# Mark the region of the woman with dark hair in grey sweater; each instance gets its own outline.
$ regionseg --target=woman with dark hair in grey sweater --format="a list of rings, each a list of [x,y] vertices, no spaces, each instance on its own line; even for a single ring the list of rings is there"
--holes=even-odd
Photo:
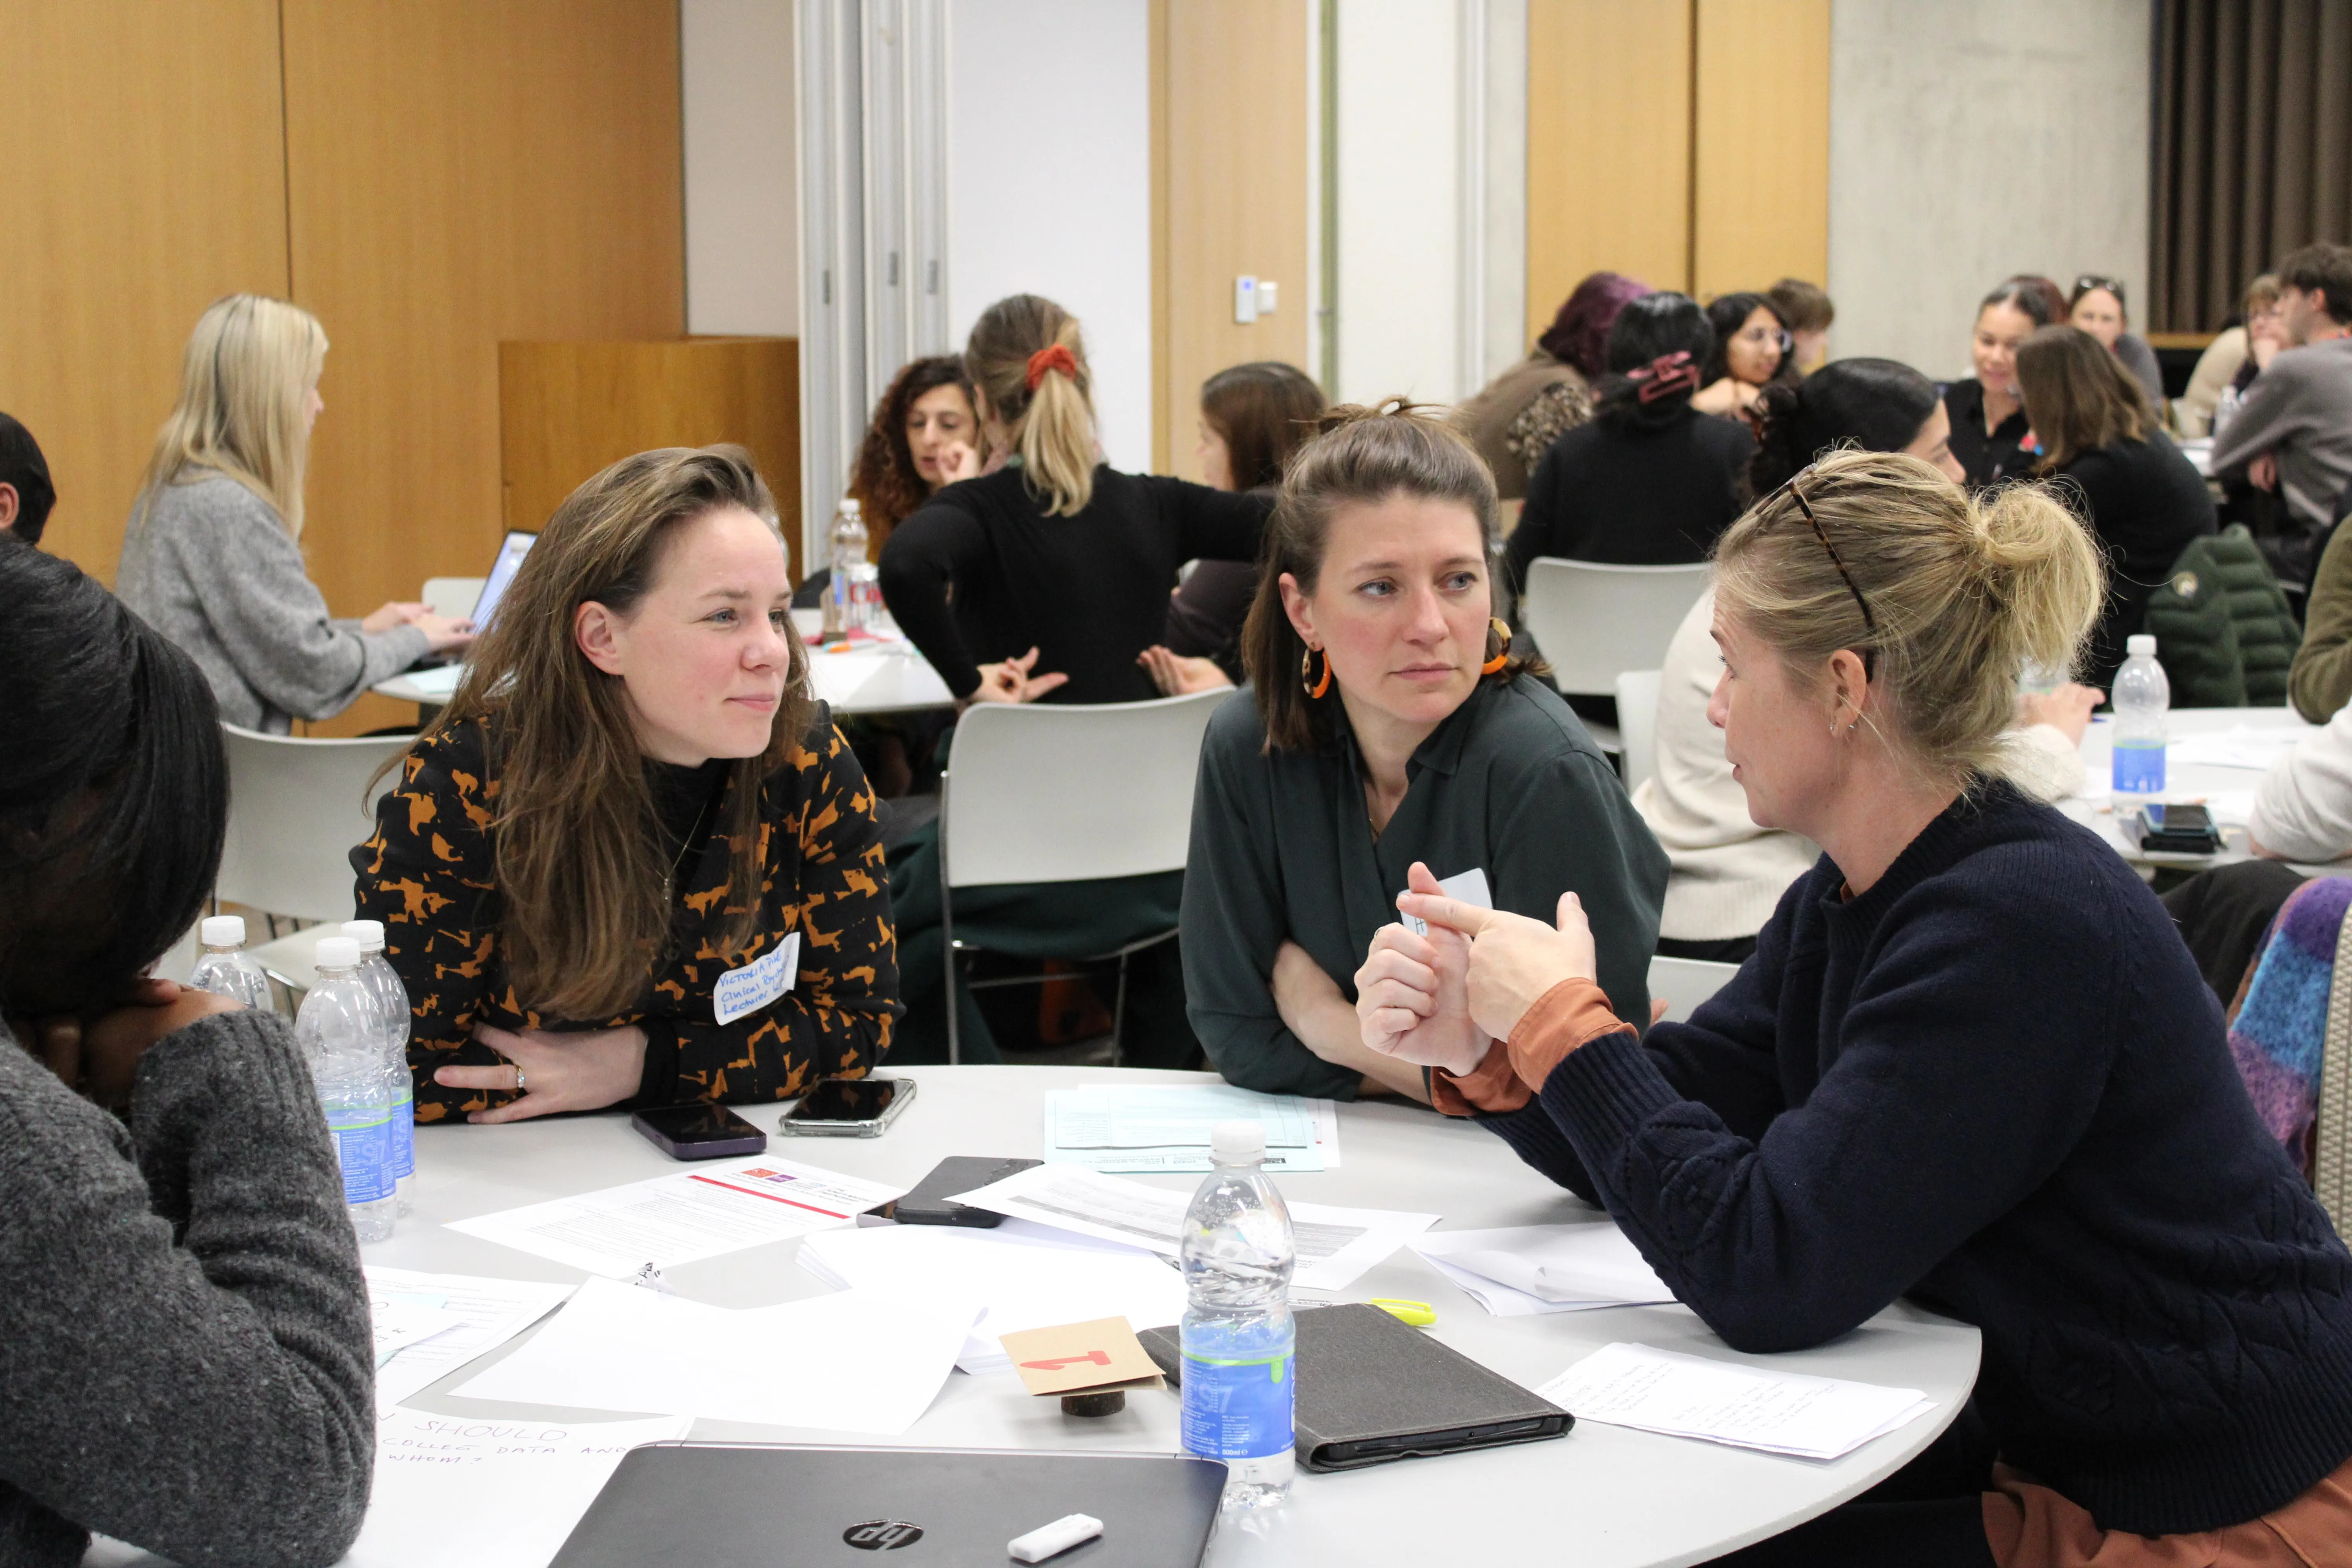
[[[142,974],[201,910],[224,843],[228,781],[214,703],[196,665],[69,563],[0,539],[0,1563],[34,1568],[79,1563],[93,1530],[193,1565],[309,1568],[339,1559],[357,1533],[370,1492],[374,1420],[370,1314],[335,1157],[311,1084],[283,1019]]]

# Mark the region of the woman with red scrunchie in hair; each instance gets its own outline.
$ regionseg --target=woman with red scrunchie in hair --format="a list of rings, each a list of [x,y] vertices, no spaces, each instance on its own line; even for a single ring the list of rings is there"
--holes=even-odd
[[[1152,700],[1160,694],[1137,657],[1160,639],[1177,571],[1189,559],[1254,561],[1270,501],[1265,496],[1225,492],[1172,479],[1120,473],[1101,463],[1080,323],[1054,301],[1021,294],[992,304],[973,326],[963,359],[992,460],[967,459],[951,482],[898,526],[879,556],[880,586],[893,616],[961,702],[1054,700],[1087,703]]]

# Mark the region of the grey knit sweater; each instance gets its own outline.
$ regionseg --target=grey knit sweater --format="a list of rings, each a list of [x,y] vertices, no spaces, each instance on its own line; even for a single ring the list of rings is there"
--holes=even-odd
[[[369,1494],[374,1431],[372,1336],[364,1287],[325,1122],[283,1019],[236,1012],[205,1018],[164,1038],[146,1054],[138,1071],[130,1127],[61,1086],[46,1068],[0,1031],[0,1565],[77,1564],[93,1529],[189,1565],[312,1568],[337,1561],[358,1532]]]
[[[192,656],[209,679],[225,721],[273,733],[289,733],[291,718],[325,719],[349,707],[369,686],[408,668],[429,650],[425,632],[409,625],[379,635],[362,632],[357,621],[331,619],[323,596],[308,578],[301,552],[269,504],[232,479],[215,474],[162,488],[148,516],[127,528],[116,588],[124,604]]]

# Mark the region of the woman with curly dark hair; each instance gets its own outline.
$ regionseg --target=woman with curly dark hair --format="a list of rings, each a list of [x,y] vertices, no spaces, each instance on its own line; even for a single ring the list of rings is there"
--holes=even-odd
[[[902,368],[879,400],[853,466],[847,493],[861,503],[872,550],[877,553],[893,528],[957,475],[959,447],[977,451],[982,444],[969,381],[959,355],[916,359]]]

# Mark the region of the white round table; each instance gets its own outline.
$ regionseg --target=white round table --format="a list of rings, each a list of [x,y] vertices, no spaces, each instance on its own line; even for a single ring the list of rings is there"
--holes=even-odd
[[[2065,815],[2092,827],[2130,862],[2146,869],[2167,868],[2191,872],[2250,859],[2243,817],[2252,794],[2264,775],[2260,770],[2168,763],[2164,800],[2207,803],[2223,829],[2224,847],[2218,855],[2200,856],[2143,851],[2126,831],[2128,810],[2118,811],[2106,793],[2112,775],[2113,719],[2103,715],[2087,727],[2080,747],[2090,794],[2057,803]],[[2291,707],[2229,709],[2179,709],[2168,714],[2168,735],[2172,741],[2226,732],[2241,727],[2251,731],[2284,730],[2311,734],[2316,731]],[[2307,874],[2343,874],[2347,868],[2341,863],[2332,866],[2295,865]]]
[[[1756,1358],[1738,1356],[1679,1305],[1494,1318],[1408,1250],[1363,1275],[1345,1298],[1404,1297],[1434,1306],[1434,1336],[1530,1388],[1612,1340],[1925,1391],[1938,1410],[1826,1465],[1582,1422],[1560,1440],[1324,1475],[1300,1473],[1291,1501],[1262,1532],[1220,1529],[1209,1562],[1278,1568],[1478,1561],[1577,1563],[1578,1568],[1678,1568],[1769,1536],[1862,1492],[1926,1447],[1951,1420],[1971,1389],[1980,1350],[1977,1330],[1900,1303],[1834,1343],[1806,1352]],[[431,1126],[417,1130],[417,1208],[390,1240],[363,1249],[369,1263],[503,1278],[579,1281],[579,1271],[446,1228],[441,1223],[678,1171],[618,1113],[493,1127]],[[1402,1104],[1374,1101],[1340,1107],[1341,1169],[1280,1178],[1285,1194],[1297,1200],[1439,1213],[1440,1229],[1591,1220],[1596,1212],[1528,1167],[1492,1132]],[[781,1106],[736,1108],[772,1134],[772,1152],[827,1168],[911,1185],[944,1155],[1036,1156],[1041,1151],[1044,1090],[1108,1079],[1106,1068],[966,1066],[908,1068],[921,1092],[889,1133],[875,1141],[773,1136]],[[1032,1400],[1011,1374],[953,1374],[904,1445],[1178,1451],[1177,1401],[1171,1394],[1135,1394],[1121,1415],[1090,1421],[1062,1416],[1055,1400]],[[749,1307],[824,1293],[825,1286],[794,1265],[798,1242],[780,1242],[667,1271],[679,1293],[725,1307]],[[489,1365],[505,1349],[463,1368],[408,1403],[436,1414],[590,1420],[612,1415],[471,1400],[446,1392]],[[714,1439],[876,1443],[869,1436],[701,1420],[693,1436]],[[1212,1076],[1125,1070],[1121,1083],[1213,1081]],[[1189,1192],[1198,1177],[1136,1177]]]

